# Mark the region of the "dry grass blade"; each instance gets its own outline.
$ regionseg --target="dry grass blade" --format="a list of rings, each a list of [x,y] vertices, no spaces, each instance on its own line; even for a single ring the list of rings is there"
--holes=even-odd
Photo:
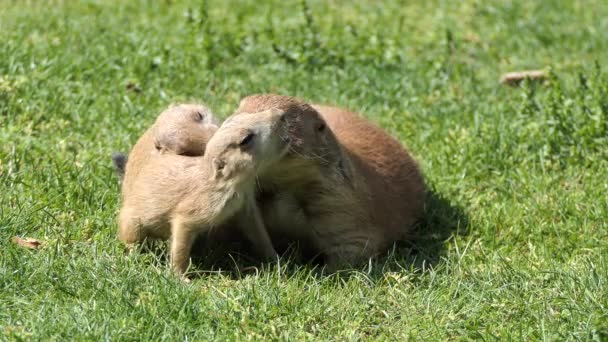
[[[547,79],[549,75],[545,71],[541,70],[527,70],[529,71],[510,72],[503,75],[500,80],[501,84],[512,86],[516,86],[520,84],[523,80],[528,79],[534,81],[543,81]]]
[[[32,249],[37,249],[41,247],[44,243],[41,241],[31,238],[21,238],[17,236],[16,236],[12,238],[12,242],[21,246],[24,247]]]

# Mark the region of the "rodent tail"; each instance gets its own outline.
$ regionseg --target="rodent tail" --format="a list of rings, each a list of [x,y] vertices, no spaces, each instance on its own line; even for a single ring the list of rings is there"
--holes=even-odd
[[[111,158],[117,174],[119,178],[120,182],[122,182],[123,178],[124,178],[126,165],[128,157],[127,155],[121,152],[113,152]]]

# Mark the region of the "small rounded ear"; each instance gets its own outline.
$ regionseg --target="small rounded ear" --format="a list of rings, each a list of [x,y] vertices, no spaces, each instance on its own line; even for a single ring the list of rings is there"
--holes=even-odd
[[[222,172],[225,166],[225,165],[224,161],[216,157],[215,156],[212,160],[213,174],[212,178],[215,179],[216,179],[222,176]]]
[[[218,170],[223,170],[225,165],[224,161],[223,161],[216,157],[214,157],[213,160],[214,168]]]

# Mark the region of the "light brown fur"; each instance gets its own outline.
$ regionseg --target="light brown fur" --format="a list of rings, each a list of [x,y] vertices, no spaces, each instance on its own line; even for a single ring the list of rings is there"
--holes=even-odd
[[[423,179],[416,163],[399,142],[373,124],[354,113],[335,107],[309,105],[290,97],[274,95],[254,95],[242,100],[236,113],[249,113],[277,107],[293,115],[290,137],[293,141],[291,152],[276,165],[260,176],[261,190],[261,205],[266,225],[273,235],[286,235],[293,239],[308,241],[319,252],[325,256],[328,267],[334,270],[346,264],[353,265],[386,250],[396,241],[407,238],[413,224],[422,215],[425,192]]]
[[[206,144],[218,128],[214,115],[207,107],[197,104],[179,104],[171,106],[161,113],[155,122],[140,138],[136,143],[129,154],[125,168],[122,183],[122,193],[131,193],[132,185],[140,171],[145,168],[149,160],[159,154],[172,154],[179,155],[200,156],[204,154]],[[130,232],[122,232],[126,235]],[[130,240],[126,236],[124,240]]]
[[[235,215],[240,226],[250,226],[244,232],[258,250],[266,257],[272,257],[276,255],[262,221],[254,197],[256,174],[282,155],[286,151],[287,143],[279,139],[285,126],[281,113],[276,111],[267,111],[246,117],[229,118],[207,143],[205,153],[201,158],[162,153],[151,153],[147,148],[139,146],[140,143],[150,144],[150,139],[140,139],[129,158],[123,186],[123,205],[119,217],[119,238],[126,243],[139,242],[146,238],[171,239],[171,259],[173,270],[182,275],[187,269],[191,248],[196,236],[224,223]],[[136,153],[145,153],[143,157]]]
[[[163,153],[193,156],[199,156],[204,154],[206,144],[218,128],[217,122],[212,112],[206,106],[195,104],[178,104],[170,107],[162,113],[157,119],[152,130],[156,149]]]

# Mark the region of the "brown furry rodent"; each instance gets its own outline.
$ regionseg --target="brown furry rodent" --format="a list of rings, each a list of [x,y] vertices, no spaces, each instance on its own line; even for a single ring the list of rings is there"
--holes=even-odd
[[[266,111],[261,113],[227,119],[206,144],[204,156],[194,157],[163,153],[154,153],[140,143],[150,144],[150,139],[140,139],[129,158],[123,184],[123,204],[119,217],[119,239],[127,243],[139,242],[146,238],[171,239],[171,264],[176,273],[183,275],[187,268],[192,245],[197,235],[222,224],[235,215],[243,231],[264,257],[275,257],[276,253],[264,226],[255,203],[254,192],[256,174],[287,152],[288,142],[281,139],[285,128],[282,111]]]
[[[218,124],[212,112],[206,106],[195,104],[177,104],[170,107],[159,116],[154,124],[153,129],[154,142],[156,149],[163,153],[191,156],[199,156],[204,154],[206,144],[218,128]]]
[[[131,151],[129,157],[121,153],[113,153],[112,159],[120,180],[123,181],[128,168],[130,173],[137,173],[141,164],[145,164],[149,157],[158,153],[194,156],[200,156],[204,154],[206,143],[219,127],[213,113],[205,106],[198,104],[177,104],[169,107],[160,114],[155,122],[140,138]],[[122,187],[131,187],[128,180]],[[128,179],[133,179],[133,175],[129,175]]]
[[[413,224],[423,213],[425,186],[417,164],[400,143],[375,125],[355,114],[336,107],[310,105],[291,97],[268,94],[249,96],[241,101],[237,113],[253,113],[274,107],[292,114],[289,137],[292,141],[290,152],[275,165],[259,176],[261,192],[258,196],[265,223],[273,237],[285,235],[292,239],[306,241],[325,257],[328,268],[333,271],[343,266],[356,264],[388,249],[395,241],[407,238]]]

